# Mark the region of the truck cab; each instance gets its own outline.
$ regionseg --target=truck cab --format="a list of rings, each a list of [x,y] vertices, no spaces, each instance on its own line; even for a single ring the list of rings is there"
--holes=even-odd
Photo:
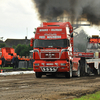
[[[92,35],[92,37],[90,38],[88,38],[87,47],[86,52],[94,52],[92,53],[96,52],[99,52],[100,50],[100,42],[99,44],[100,39],[98,35]]]
[[[72,69],[73,53],[73,28],[69,22],[54,22],[50,23],[44,22],[41,27],[38,27],[35,34],[34,42],[33,46],[34,48],[33,55],[33,59],[35,60],[33,64],[33,69],[37,78],[41,78],[42,75],[45,75],[49,73],[54,74],[58,73],[62,73],[65,74],[66,77],[72,77]],[[31,41],[32,43],[32,38]],[[32,47],[32,44],[31,45]]]

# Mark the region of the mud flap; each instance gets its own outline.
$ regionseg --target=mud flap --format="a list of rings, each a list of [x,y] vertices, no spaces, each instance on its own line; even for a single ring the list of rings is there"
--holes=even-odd
[[[74,58],[72,62],[73,62],[73,76],[77,76],[80,77],[80,58]]]
[[[80,77],[81,76],[80,73],[80,63],[78,61],[77,66],[76,72],[74,69],[73,72],[73,76]]]

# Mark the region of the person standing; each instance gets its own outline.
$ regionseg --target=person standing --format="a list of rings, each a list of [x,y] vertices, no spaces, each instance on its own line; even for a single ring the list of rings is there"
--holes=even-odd
[[[19,61],[17,55],[15,55],[12,60],[14,65],[15,65],[15,69],[19,67],[18,66]]]
[[[33,64],[34,60],[30,55],[30,59],[31,67],[33,67]]]
[[[2,64],[1,67],[4,67],[5,65],[5,60],[4,56],[0,59],[2,60]]]

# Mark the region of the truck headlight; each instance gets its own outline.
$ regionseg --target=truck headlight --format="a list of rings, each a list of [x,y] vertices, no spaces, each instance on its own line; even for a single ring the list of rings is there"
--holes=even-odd
[[[94,58],[99,58],[99,52],[95,52],[94,54]]]
[[[36,66],[39,66],[39,63],[35,63],[32,65]]]

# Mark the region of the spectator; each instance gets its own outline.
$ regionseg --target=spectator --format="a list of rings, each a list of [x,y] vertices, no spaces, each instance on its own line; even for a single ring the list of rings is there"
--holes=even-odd
[[[17,55],[14,55],[13,59],[12,60],[13,64],[15,65],[15,69],[19,67],[18,66],[19,61]]]
[[[5,65],[5,60],[4,56],[0,59],[2,60],[2,64],[1,67],[4,67]]]
[[[34,60],[30,55],[30,61],[32,68],[33,66],[33,64]]]
[[[96,44],[95,46],[94,42],[91,49],[97,49]]]
[[[14,69],[15,64],[14,60],[15,56],[14,55],[12,59],[13,67]]]
[[[2,60],[0,58],[0,68],[2,64]]]

